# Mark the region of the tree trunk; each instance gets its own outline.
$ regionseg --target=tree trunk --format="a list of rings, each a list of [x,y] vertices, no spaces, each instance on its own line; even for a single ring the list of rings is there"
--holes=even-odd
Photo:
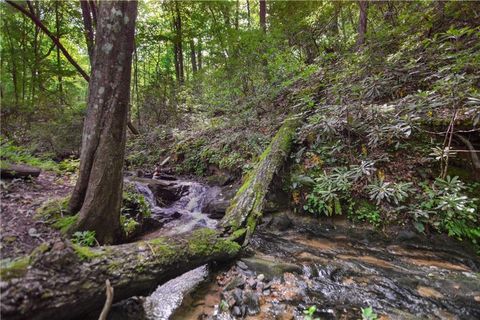
[[[191,39],[190,42],[191,61],[192,67],[192,72],[195,74],[197,71],[197,63],[196,59],[195,44],[193,39]]]
[[[57,63],[57,71],[58,89],[60,96],[60,102],[62,106],[64,104],[63,93],[63,82],[61,72],[61,65],[60,50],[57,45],[56,55]],[[60,17],[59,8],[60,2],[55,2],[55,17],[56,33],[57,39],[60,39]]]
[[[261,215],[266,194],[274,175],[284,163],[290,152],[295,131],[301,120],[292,118],[286,120],[270,144],[260,158],[255,170],[247,177],[244,184],[232,201],[231,205],[221,223],[223,227],[222,233],[208,229],[200,229],[188,234],[161,238],[116,246],[107,246],[95,248],[80,247],[69,244],[57,243],[52,247],[41,246],[29,256],[23,258],[2,269],[1,317],[8,320],[27,319],[38,320],[55,318],[64,319],[77,319],[87,314],[101,309],[104,301],[104,282],[109,279],[115,291],[114,299],[118,301],[132,296],[148,294],[160,284],[189,270],[212,261],[221,261],[235,257],[240,249],[240,242],[245,243],[253,232]]]
[[[86,39],[88,54],[91,62],[93,58],[94,38],[94,33],[92,19],[92,9],[90,6],[88,1],[84,0],[80,0],[80,3],[81,7],[84,26],[85,39]]]
[[[201,70],[203,66],[202,65],[202,44],[201,40],[202,40],[199,36],[198,40],[197,57],[197,69],[200,70]]]
[[[251,19],[250,8],[250,4],[249,0],[246,0],[247,14],[247,25],[249,29],[251,25]]]
[[[70,201],[69,208],[72,213],[79,212],[79,218],[75,226],[75,230],[95,230],[97,240],[101,243],[113,243],[121,237],[121,230],[119,216],[122,195],[123,167],[130,88],[132,54],[134,45],[134,34],[137,2],[110,1],[99,3],[98,12],[97,37],[93,54],[92,69],[92,78],[89,84],[89,92],[87,113],[84,124],[80,162],[80,173]]]
[[[260,25],[264,32],[266,32],[266,0],[260,0]]]
[[[357,48],[360,48],[365,42],[365,38],[367,30],[367,18],[368,2],[365,0],[361,0],[358,2],[360,11],[359,15],[358,28],[358,35],[356,43]]]
[[[176,45],[178,64],[178,82],[183,83],[185,78],[184,73],[184,67],[183,50],[182,41],[183,43],[182,26],[181,15],[180,13],[179,4],[177,0],[175,0],[175,12],[176,16],[175,19],[176,41],[175,39]]]

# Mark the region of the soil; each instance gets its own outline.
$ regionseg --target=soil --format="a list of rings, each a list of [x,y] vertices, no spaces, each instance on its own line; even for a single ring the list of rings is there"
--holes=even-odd
[[[59,240],[60,234],[58,230],[53,229],[43,221],[35,218],[36,209],[47,200],[66,196],[70,193],[73,187],[73,181],[72,177],[66,176],[60,177],[53,173],[49,172],[42,172],[39,177],[28,180],[19,179],[7,180],[1,180],[0,187],[0,253],[1,259],[12,258],[28,254],[36,247],[43,242],[53,240]]]

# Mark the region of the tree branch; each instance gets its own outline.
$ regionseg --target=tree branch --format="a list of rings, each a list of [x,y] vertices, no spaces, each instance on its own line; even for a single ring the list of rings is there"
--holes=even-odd
[[[6,0],[6,2],[26,16],[49,37],[62,52],[67,59],[76,69],[80,73],[84,79],[88,82],[90,78],[88,75],[78,64],[71,56],[65,48],[60,42],[55,35],[51,33],[48,29],[33,12],[30,12],[23,7],[14,2],[15,1]],[[31,3],[27,2],[28,3],[31,11]]]

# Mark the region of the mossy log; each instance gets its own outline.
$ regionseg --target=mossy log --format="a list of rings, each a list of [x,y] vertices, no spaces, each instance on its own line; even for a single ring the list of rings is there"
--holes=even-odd
[[[1,178],[5,178],[9,179],[20,178],[37,177],[40,175],[41,171],[39,168],[33,167],[27,165],[19,164],[9,164],[3,163],[0,168],[0,174]]]
[[[85,319],[85,315],[100,312],[105,300],[104,288],[107,278],[115,290],[114,300],[118,301],[134,295],[148,294],[160,284],[198,266],[214,261],[221,261],[234,258],[241,249],[240,243],[253,232],[261,213],[266,194],[274,175],[282,165],[291,148],[298,119],[287,119],[267,149],[262,155],[256,168],[248,175],[242,188],[238,192],[221,223],[223,230],[199,229],[188,234],[120,245],[91,248],[78,246],[67,242],[60,242],[48,245],[44,244],[30,255],[1,267],[1,319]]]
[[[110,281],[115,290],[115,301],[135,295],[145,294],[154,290],[156,286],[185,272],[206,263],[233,258],[239,251],[240,245],[233,241],[219,237],[218,233],[209,229],[200,229],[182,237],[161,238],[122,245],[92,248],[60,243],[45,248],[43,253],[24,258],[21,263],[13,263],[2,269],[1,296],[1,319],[79,319],[102,308],[105,298],[104,292],[106,279]]]
[[[295,132],[301,121],[296,117],[291,117],[286,120],[277,133],[270,144],[260,157],[259,161],[254,169],[247,175],[243,184],[231,202],[227,210],[224,218],[222,224],[228,234],[233,231],[239,234],[243,231],[245,232],[245,243],[247,243],[249,238],[254,231],[259,218],[261,218],[265,202],[265,198],[274,176],[282,166],[291,149],[295,135]]]

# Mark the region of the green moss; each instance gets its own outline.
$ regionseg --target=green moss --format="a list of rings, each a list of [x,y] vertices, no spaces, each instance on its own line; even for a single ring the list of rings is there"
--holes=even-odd
[[[28,267],[30,264],[30,256],[26,256],[12,261],[6,259],[1,261],[0,264],[1,268],[0,269],[0,276],[2,281],[5,281],[14,278],[20,277],[24,275],[27,271]]]
[[[45,202],[36,210],[37,218],[44,218],[47,222],[52,223],[54,222],[65,214],[67,214],[67,210],[70,197],[64,197],[62,198],[58,198],[49,200]]]
[[[78,218],[78,213],[77,215],[69,216],[65,216],[57,219],[52,225],[55,228],[60,230],[62,234],[67,234],[73,225],[77,222]]]
[[[163,259],[169,259],[173,257],[177,254],[176,250],[171,246],[173,245],[169,245],[165,238],[160,237],[147,242],[151,245],[155,255],[160,257]]]
[[[79,256],[80,260],[85,261],[91,260],[102,255],[100,252],[97,252],[88,247],[82,246],[76,244],[72,244],[72,247],[77,255]]]
[[[189,240],[188,245],[188,251],[194,255],[207,255],[226,252],[230,255],[235,255],[241,248],[239,244],[233,241],[226,239],[219,239],[216,231],[209,229],[200,229],[193,232],[192,236]]]

